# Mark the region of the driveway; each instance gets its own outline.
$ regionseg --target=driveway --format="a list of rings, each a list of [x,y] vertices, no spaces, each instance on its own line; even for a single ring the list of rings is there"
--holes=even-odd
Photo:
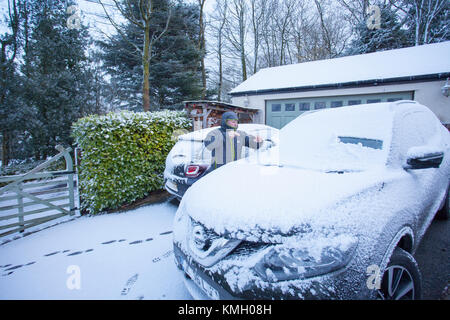
[[[177,207],[168,202],[138,208],[131,211],[91,217],[84,216],[35,233],[0,246],[0,299],[191,299],[178,272],[173,261],[172,242],[172,222]]]
[[[444,298],[449,299],[448,292],[447,295],[443,295],[443,291],[446,286],[450,284],[450,220],[444,221],[435,220],[430,226],[416,252],[415,257],[422,273],[423,299],[439,299]]]
[[[193,299],[184,287],[182,276],[177,271],[173,261],[172,242],[172,222],[178,203],[167,201],[163,203],[150,205],[126,212],[90,217],[84,216],[35,233],[0,246],[0,299],[174,299]],[[450,279],[450,239],[450,221],[434,221],[415,255],[422,272],[423,280],[424,299],[440,299],[444,288]]]

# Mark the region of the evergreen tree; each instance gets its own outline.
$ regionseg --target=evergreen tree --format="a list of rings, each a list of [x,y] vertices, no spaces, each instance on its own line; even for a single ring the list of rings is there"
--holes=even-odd
[[[17,58],[19,54],[21,45],[19,35],[23,18],[21,11],[21,7],[22,3],[17,0],[12,1],[8,1],[8,15],[6,18],[6,31],[0,35],[0,129],[1,151],[1,162],[2,166],[7,166],[11,160],[12,150],[15,145],[14,137],[23,123],[23,113],[24,109],[20,107],[20,101],[21,83],[19,74],[17,72]]]
[[[198,6],[185,4],[179,1],[171,8],[171,17],[168,30],[160,40],[153,47],[153,55],[150,65],[150,99],[152,107],[160,108],[177,104],[184,100],[197,98],[201,96],[201,83],[200,62],[201,54],[197,46],[198,38]],[[132,42],[142,49],[144,40],[142,33],[134,24],[130,23],[124,26],[126,38],[118,34],[107,41],[99,42],[104,52],[103,59],[104,65],[111,76],[111,90],[114,94],[109,101],[114,107],[138,111],[142,111],[142,65],[140,52],[133,51],[129,43]],[[168,4],[167,0],[156,1],[156,8],[153,22],[151,27],[157,30],[163,28],[167,20],[168,12],[167,8]]]
[[[355,28],[355,32],[356,36],[345,53],[345,55],[353,55],[401,48],[410,46],[412,44],[408,39],[408,32],[404,29],[395,12],[388,6],[380,6],[381,13],[380,18],[381,23],[379,28],[369,28],[367,25],[367,20],[362,21],[357,24]]]
[[[28,122],[27,139],[29,150],[37,160],[44,159],[49,155],[54,154],[54,147],[58,144],[71,144],[70,132],[72,123],[82,116],[96,111],[91,92],[94,78],[85,53],[89,40],[86,28],[79,29],[68,29],[67,24],[66,4],[61,1],[33,1],[30,39],[25,54],[27,58],[23,68],[26,75],[24,100],[27,105],[33,109],[35,117]]]

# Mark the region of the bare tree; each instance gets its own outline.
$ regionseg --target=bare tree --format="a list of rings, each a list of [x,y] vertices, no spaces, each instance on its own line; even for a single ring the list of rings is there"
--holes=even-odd
[[[198,0],[199,11],[199,34],[198,47],[200,52],[202,56],[200,61],[201,65],[202,85],[202,91],[201,95],[202,99],[205,99],[206,95],[206,90],[207,86],[206,79],[205,56],[206,54],[205,33],[204,10],[204,8],[206,0]]]
[[[364,22],[367,16],[367,11],[369,7],[369,0],[337,0],[337,1],[341,6],[341,7],[345,8],[348,13],[347,20],[351,22],[354,25],[360,24]]]
[[[245,81],[247,78],[247,50],[246,35],[248,31],[248,6],[246,0],[230,0],[229,3],[228,18],[225,27],[226,31],[225,36],[228,42],[234,50],[234,51],[239,57],[241,67],[241,71],[242,81]]]
[[[280,1],[270,0],[267,18],[262,26],[263,34],[261,47],[262,55],[262,64],[268,67],[334,57],[339,55],[344,49],[349,37],[348,32],[348,25],[341,16],[342,12],[333,6],[333,2],[327,1],[287,0]]]
[[[287,0],[282,1],[282,6],[281,10],[282,14],[276,21],[276,25],[279,33],[280,45],[279,64],[282,65],[287,64],[292,62],[287,60],[287,53],[289,49],[289,38],[291,33],[290,24],[291,18],[297,1]]]
[[[217,100],[222,102],[222,96],[224,80],[223,72],[224,66],[224,56],[223,52],[224,48],[224,31],[225,25],[227,21],[227,14],[228,8],[227,1],[220,1],[220,0],[216,2],[214,13],[212,16],[211,31],[213,37],[215,37],[215,43],[216,41],[214,52],[215,50],[218,62],[218,72],[217,95]]]
[[[268,5],[270,0],[250,0],[250,7],[251,21],[253,36],[253,74],[257,72],[258,68],[259,50],[260,50],[263,24],[268,14]]]
[[[328,27],[325,23],[324,18],[324,14],[323,9],[319,1],[318,0],[314,0],[319,15],[322,32],[322,33],[326,47],[327,52],[328,50],[329,57],[331,57],[332,53],[331,41],[330,36],[330,32]]]
[[[144,38],[144,43],[142,48],[128,38],[122,26],[112,18],[111,14],[107,9],[104,0],[98,0],[102,7],[109,21],[117,31],[120,36],[139,52],[142,60],[143,72],[143,87],[142,91],[143,95],[143,107],[144,111],[150,111],[150,86],[149,82],[150,70],[150,63],[153,56],[153,48],[156,42],[160,40],[164,35],[167,32],[171,17],[171,9],[169,5],[169,13],[166,21],[165,26],[161,31],[157,29],[153,30],[152,26],[152,22],[155,14],[154,1],[150,0],[141,0],[137,1],[129,0],[113,0],[114,6],[127,21],[133,24],[143,32]]]
[[[389,0],[390,4],[405,14],[407,19],[414,22],[414,33],[415,37],[414,40],[416,46],[429,43],[432,39],[430,36],[430,26],[435,19],[448,5],[448,0],[406,0],[399,3],[391,0]]]
[[[307,9],[308,1],[298,0],[285,0],[281,1],[271,0],[267,2],[267,12],[261,28],[262,32],[261,53],[262,55],[261,60],[262,66],[271,67],[300,62],[304,60],[300,57],[310,29],[306,28],[306,24],[311,24],[310,18],[313,13]],[[314,17],[313,21],[317,20]]]
[[[228,4],[228,14],[224,17],[218,18],[217,7],[213,15],[214,25],[213,30],[219,69],[219,88],[223,84],[222,80],[226,78],[233,84],[236,79],[236,75],[230,72],[235,68],[223,67],[223,58],[240,67],[241,82],[247,78],[248,72],[255,73],[261,68],[270,67],[338,56],[343,50],[349,38],[348,23],[342,17],[342,8],[334,6],[335,2],[330,0],[323,1],[293,0],[220,0],[217,3]],[[223,30],[219,24],[224,21]]]
[[[311,14],[308,5],[307,1],[298,1],[298,2],[295,8],[295,11],[291,17],[290,21],[291,29],[290,39],[291,48],[290,50],[294,52],[292,59],[292,63],[298,63],[311,60],[311,58],[308,53],[307,47],[312,43],[309,40],[312,34],[318,34],[314,28],[315,23],[317,19],[315,15]]]
[[[262,36],[262,41],[261,45],[262,51],[262,62],[263,66],[268,67],[272,67],[280,65],[281,57],[280,50],[283,41],[280,37],[280,27],[279,20],[283,20],[283,13],[282,6],[279,1],[273,0],[269,0],[267,3],[267,10],[269,14],[264,16],[263,23],[261,28]]]
[[[323,49],[325,50],[326,54],[325,58],[333,58],[340,55],[346,47],[348,36],[347,30],[343,15],[341,13],[332,3],[322,2],[315,0],[315,4],[317,9],[322,37]]]

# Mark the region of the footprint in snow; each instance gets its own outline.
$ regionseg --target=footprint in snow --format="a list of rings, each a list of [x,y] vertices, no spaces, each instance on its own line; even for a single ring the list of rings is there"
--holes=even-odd
[[[24,265],[18,265],[11,267],[5,270],[5,271],[9,271],[17,269],[22,267]]]
[[[66,256],[73,256],[78,255],[84,253],[81,251],[78,251],[71,253]]]
[[[54,251],[56,252],[52,252],[44,255],[46,257],[48,257],[59,253],[61,251]]]
[[[101,244],[105,245],[113,243],[117,241],[118,240],[109,240],[111,241],[102,242]]]
[[[128,294],[132,287],[134,285],[138,278],[138,274],[136,274],[127,280],[127,281],[124,288],[122,289],[121,294],[122,295],[124,296]]]

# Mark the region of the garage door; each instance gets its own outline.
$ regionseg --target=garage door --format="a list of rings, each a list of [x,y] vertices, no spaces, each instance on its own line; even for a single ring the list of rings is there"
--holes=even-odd
[[[283,100],[270,100],[266,101],[266,124],[279,129],[281,128],[301,114],[307,111],[328,108],[334,108],[360,104],[384,102],[388,102],[400,100],[413,100],[413,91],[409,92],[404,92],[366,95],[340,96],[321,97]]]

